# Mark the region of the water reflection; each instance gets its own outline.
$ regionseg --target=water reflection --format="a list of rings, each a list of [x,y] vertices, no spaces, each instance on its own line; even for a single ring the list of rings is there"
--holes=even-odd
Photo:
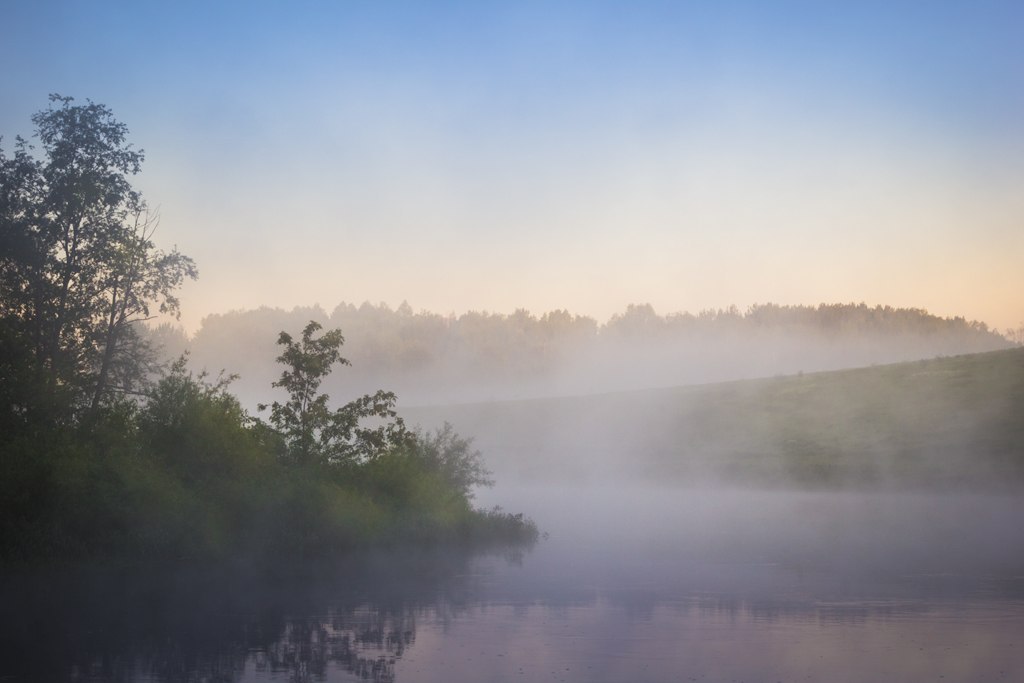
[[[413,615],[384,615],[367,607],[343,614],[333,614],[321,619],[309,618],[290,621],[277,641],[262,649],[250,652],[254,670],[258,672],[289,673],[290,680],[303,681],[326,677],[329,665],[365,680],[371,680],[378,683],[389,683],[395,680],[395,662],[415,640],[415,619]]]
[[[256,571],[247,567],[192,568],[170,572],[142,574],[130,568],[94,567],[87,570],[32,572],[4,576],[0,591],[0,680],[164,681],[319,680],[340,676],[386,683],[395,680],[395,663],[415,641],[417,616],[428,612],[432,620],[441,623],[457,608],[475,577],[470,554],[394,554],[363,558],[349,565],[279,566]]]
[[[914,502],[912,514],[890,501],[886,527],[855,523],[851,501],[829,498],[752,499],[758,511],[753,523],[719,497],[715,533],[708,530],[700,499],[671,497],[663,508],[647,494],[644,510],[633,500],[620,509],[605,499],[606,519],[583,507],[577,525],[564,510],[548,524],[553,538],[529,552],[482,555],[437,552],[380,554],[344,564],[217,567],[146,573],[115,567],[9,574],[0,579],[0,681],[398,681],[632,681],[697,680],[750,681],[816,680],[845,681],[1024,680],[1024,547],[1004,545],[1024,517],[1024,501],[958,507],[957,527],[975,532],[947,538],[942,547],[910,541],[889,545],[905,530],[943,522],[930,505]],[[616,532],[613,525],[628,506],[634,517],[674,521]],[[827,510],[839,511],[845,527],[822,518]],[[946,510],[955,500],[936,500]]]

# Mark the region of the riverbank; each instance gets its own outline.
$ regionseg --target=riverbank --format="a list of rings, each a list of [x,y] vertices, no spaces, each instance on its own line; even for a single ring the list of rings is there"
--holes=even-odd
[[[431,434],[404,430],[386,447],[364,447],[357,457],[296,462],[280,432],[247,414],[222,383],[211,385],[178,371],[162,379],[144,405],[121,400],[83,419],[61,423],[32,418],[12,429],[0,450],[0,559],[4,562],[76,562],[110,558],[139,562],[220,561],[243,556],[253,561],[343,556],[381,547],[446,545],[475,547],[535,541],[539,532],[531,520],[496,509],[480,510],[473,507],[473,487],[489,482],[479,452],[468,448],[469,442],[448,429]]]

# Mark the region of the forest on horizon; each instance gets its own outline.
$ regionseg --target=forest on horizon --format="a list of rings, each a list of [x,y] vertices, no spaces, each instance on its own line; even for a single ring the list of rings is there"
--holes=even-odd
[[[510,314],[471,311],[460,315],[415,311],[406,301],[396,308],[367,302],[358,306],[343,302],[329,313],[320,306],[297,307],[291,310],[265,307],[207,316],[191,338],[178,326],[164,324],[148,330],[148,335],[168,361],[188,351],[192,369],[238,376],[232,389],[249,405],[263,400],[273,374],[273,335],[280,329],[296,329],[310,320],[341,330],[345,338],[344,355],[352,364],[329,379],[325,386],[334,395],[357,394],[382,385],[396,392],[404,405],[580,394],[722,381],[854,367],[1010,348],[1016,342],[979,322],[933,315],[922,309],[860,304],[781,305],[759,304],[742,311],[736,308],[659,315],[650,304],[631,305],[602,324],[590,317],[559,309],[538,315],[521,308]]]

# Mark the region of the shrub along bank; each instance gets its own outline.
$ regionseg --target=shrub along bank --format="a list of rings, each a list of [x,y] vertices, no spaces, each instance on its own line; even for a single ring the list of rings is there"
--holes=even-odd
[[[225,383],[189,374],[181,361],[153,388],[145,401],[116,400],[78,420],[41,426],[27,421],[5,440],[0,455],[0,555],[8,560],[106,558],[110,557],[168,559],[249,557],[262,558],[331,556],[380,545],[479,544],[535,541],[538,531],[531,521],[496,510],[473,509],[472,488],[490,483],[479,452],[448,425],[430,434],[407,430],[393,411],[393,396],[374,403],[365,396],[335,411],[327,410],[327,397],[316,394],[309,368],[323,376],[331,364],[319,364],[301,344],[293,344],[301,353],[284,374],[300,381],[305,395],[291,394],[296,410],[291,423],[273,417],[269,423],[247,414]],[[361,428],[361,414],[378,416],[377,427]],[[309,346],[318,327],[308,327],[305,340]],[[314,405],[323,407],[319,418],[310,414]]]

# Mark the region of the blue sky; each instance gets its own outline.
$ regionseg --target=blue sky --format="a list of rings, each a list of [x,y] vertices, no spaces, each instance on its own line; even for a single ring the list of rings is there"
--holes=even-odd
[[[0,6],[0,135],[31,134],[30,116],[52,91],[105,103],[125,122],[148,159],[138,184],[163,216],[159,239],[197,258],[202,277],[183,291],[184,323],[193,329],[203,315],[235,308],[378,301],[446,312],[568,309],[603,319],[630,303],[650,302],[661,312],[766,302],[858,301],[916,307],[983,320],[1001,329],[1024,320],[1024,2],[487,3],[483,2],[3,2]]]

